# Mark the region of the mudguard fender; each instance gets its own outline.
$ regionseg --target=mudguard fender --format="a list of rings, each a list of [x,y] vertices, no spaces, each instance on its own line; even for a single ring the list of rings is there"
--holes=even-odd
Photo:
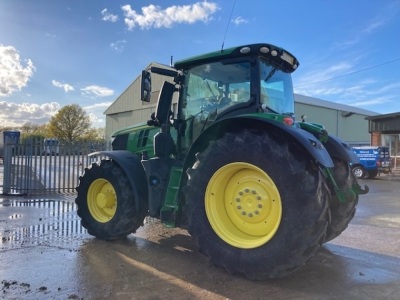
[[[328,152],[320,141],[310,133],[299,128],[286,125],[276,121],[255,116],[241,116],[239,117],[235,117],[223,119],[215,123],[204,131],[195,142],[190,151],[189,157],[194,155],[201,147],[203,145],[207,144],[207,141],[222,135],[226,131],[238,130],[242,128],[256,128],[263,129],[267,131],[278,131],[289,136],[303,146],[317,162],[326,167],[331,168],[335,166]]]
[[[360,163],[359,159],[355,153],[353,151],[350,145],[349,145],[337,137],[330,135],[329,136],[327,141],[324,145],[328,152],[330,156],[347,162],[357,164],[355,163]]]
[[[144,169],[141,163],[141,159],[137,155],[125,150],[115,150],[113,151],[102,151],[90,153],[88,156],[91,157],[109,157],[123,170],[127,177],[132,188],[134,195],[135,199],[131,199],[136,202],[135,203],[137,213],[143,209],[147,209],[148,201],[148,192],[146,176]]]
[[[330,168],[334,167],[334,165],[330,155],[323,145],[315,136],[308,132],[296,127],[292,127],[284,124],[268,120],[264,120],[264,122],[271,123],[276,127],[282,130],[288,134],[302,145],[311,154],[314,159],[324,166]]]

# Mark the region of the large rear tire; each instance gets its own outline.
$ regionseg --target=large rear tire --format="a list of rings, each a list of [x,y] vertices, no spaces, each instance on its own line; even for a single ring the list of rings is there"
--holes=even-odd
[[[189,178],[185,193],[186,204],[185,209],[189,222],[188,226],[189,232],[196,240],[200,251],[209,257],[212,264],[224,268],[231,274],[239,273],[253,280],[259,280],[286,276],[299,268],[312,258],[324,240],[328,221],[328,195],[324,181],[324,177],[304,150],[282,137],[270,135],[264,132],[241,131],[237,133],[228,133],[220,139],[211,143],[205,151],[197,156],[197,161],[188,172]]]
[[[100,239],[109,240],[126,237],[128,234],[133,233],[141,226],[147,213],[144,209],[141,211],[136,211],[136,201],[143,201],[134,195],[134,190],[138,187],[132,187],[124,171],[112,160],[102,160],[100,165],[93,163],[91,167],[85,169],[85,173],[80,179],[80,183],[76,190],[78,194],[75,201],[78,206],[77,214],[81,217],[81,223],[88,231],[88,233]]]
[[[327,242],[339,236],[348,226],[348,225],[355,215],[356,210],[356,206],[358,203],[358,193],[356,192],[354,187],[358,185],[355,176],[350,167],[346,162],[337,159],[333,159],[334,163],[334,167],[333,172],[335,181],[341,191],[345,192],[346,197],[346,202],[342,203],[339,199],[334,191],[332,189],[329,205],[331,216],[331,221],[328,226],[325,242]]]

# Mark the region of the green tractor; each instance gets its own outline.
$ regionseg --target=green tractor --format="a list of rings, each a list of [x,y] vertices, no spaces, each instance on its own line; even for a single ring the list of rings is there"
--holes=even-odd
[[[167,227],[179,227],[187,229],[196,242],[199,251],[208,256],[213,265],[225,268],[230,274],[240,274],[254,280],[283,277],[298,269],[313,257],[322,244],[335,238],[347,227],[354,215],[359,195],[369,191],[360,187],[348,164],[359,161],[350,147],[336,137],[329,135],[322,125],[295,121],[293,88],[290,74],[299,66],[297,59],[285,49],[269,44],[252,44],[209,53],[176,62],[173,69],[154,67],[142,73],[141,91],[142,101],[150,101],[152,73],[170,76],[171,80],[163,83],[155,111],[148,122],[118,131],[113,136],[113,150],[95,153],[103,158],[86,169],[77,188],[76,202],[81,222],[90,234],[100,239],[109,240],[126,237],[141,227],[146,216],[157,218]]]

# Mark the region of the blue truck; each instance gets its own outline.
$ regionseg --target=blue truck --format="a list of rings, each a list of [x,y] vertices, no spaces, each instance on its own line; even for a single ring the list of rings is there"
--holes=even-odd
[[[361,163],[355,163],[351,165],[353,173],[356,177],[360,179],[365,178],[374,178],[381,173],[385,173],[386,174],[391,173],[391,161],[388,147],[378,146],[365,146],[361,147],[354,147],[352,148],[354,152],[358,157]]]

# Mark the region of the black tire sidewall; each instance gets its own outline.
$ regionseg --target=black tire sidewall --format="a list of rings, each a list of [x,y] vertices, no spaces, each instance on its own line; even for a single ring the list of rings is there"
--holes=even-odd
[[[140,214],[138,215],[136,211],[134,194],[127,177],[119,166],[112,161],[104,160],[99,167],[96,163],[92,164],[91,168],[86,169],[84,176],[80,178],[80,184],[78,188],[78,196],[75,201],[78,206],[78,214],[81,218],[81,223],[88,231],[92,235],[96,236],[97,238],[109,240],[124,237],[130,233],[135,232],[138,227],[143,223],[144,215],[141,221],[136,220],[141,218]],[[88,206],[87,196],[90,186],[95,180],[100,178],[108,181],[113,187],[115,191],[117,199],[117,206],[115,214],[109,222],[102,223],[93,218]]]
[[[345,202],[342,203],[333,187],[331,187],[331,195],[329,202],[329,206],[331,217],[331,221],[328,228],[325,242],[329,242],[341,234],[348,226],[355,214],[358,201],[358,194],[354,190],[354,186],[358,185],[356,177],[353,173],[354,169],[351,169],[347,162],[336,159],[334,159],[334,167],[333,172],[335,181],[339,189],[345,193]],[[357,166],[358,167],[362,168],[361,166]]]
[[[187,196],[192,207],[189,228],[189,232],[197,238],[200,251],[209,256],[214,264],[224,266],[232,273],[244,273],[248,277],[259,279],[267,277],[280,277],[295,270],[312,256],[320,246],[325,235],[326,225],[327,200],[325,196],[317,197],[321,192],[321,175],[318,169],[312,169],[307,153],[284,139],[278,137],[272,138],[265,133],[253,133],[246,131],[237,134],[227,134],[221,139],[213,143],[199,158],[192,171],[193,176],[189,181]],[[211,227],[205,213],[204,198],[206,188],[211,177],[220,167],[233,162],[245,162],[257,166],[269,175],[276,185],[280,193],[282,204],[282,219],[277,232],[271,240],[258,248],[250,249],[242,249],[236,248],[226,243],[218,237]]]

